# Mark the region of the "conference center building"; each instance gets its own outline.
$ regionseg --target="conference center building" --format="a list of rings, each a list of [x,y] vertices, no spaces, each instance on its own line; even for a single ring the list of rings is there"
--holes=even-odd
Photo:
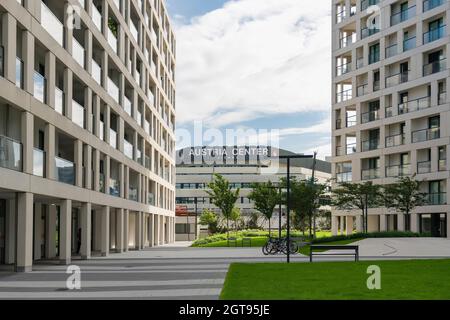
[[[75,259],[84,259],[174,242],[175,200],[174,122],[175,118],[175,42],[164,1],[158,0],[9,0],[0,2],[0,268],[13,268],[17,271],[31,271],[34,263],[48,260],[68,264]]]
[[[408,215],[384,208],[370,208],[368,215],[368,231],[411,231],[425,233],[435,237],[450,237],[450,201],[449,194],[450,180],[448,159],[450,155],[450,107],[449,100],[450,82],[447,58],[450,54],[449,32],[447,19],[450,13],[450,2],[443,0],[361,0],[333,0],[332,7],[333,30],[332,39],[332,63],[333,67],[332,94],[333,101],[332,116],[333,120],[332,141],[333,146],[332,169],[336,182],[368,182],[384,185],[394,183],[401,177],[410,176],[420,181],[420,191],[426,194],[426,204],[416,208]],[[353,228],[362,231],[361,210],[333,210],[333,233],[351,233]]]

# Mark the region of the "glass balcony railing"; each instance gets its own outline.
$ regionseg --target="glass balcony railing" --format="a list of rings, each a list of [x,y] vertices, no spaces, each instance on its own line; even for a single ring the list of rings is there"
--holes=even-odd
[[[154,206],[155,204],[155,197],[153,193],[149,193],[148,192],[147,197],[148,204]]]
[[[99,121],[99,138],[104,141],[105,139],[105,133],[104,135],[105,126],[103,121]]]
[[[412,142],[415,143],[433,140],[441,138],[440,137],[440,128],[432,128],[430,129],[425,129],[412,132]]]
[[[401,102],[398,106],[398,113],[399,115],[412,112],[429,108],[431,105],[431,98],[428,96],[424,97],[423,97],[409,101],[402,103]]]
[[[345,154],[347,155],[351,154],[356,153],[356,143],[350,143],[352,144],[347,144],[345,148]]]
[[[103,193],[105,193],[105,175],[102,173],[100,173],[99,176],[99,191]]]
[[[98,29],[98,30],[102,31],[102,16],[101,14],[95,5],[92,5],[92,19],[94,23],[94,24]]]
[[[404,40],[403,43],[403,51],[405,52],[412,49],[416,47],[416,37],[414,36]]]
[[[447,171],[447,160],[445,159],[440,159],[438,162],[438,171]]]
[[[60,89],[57,87],[55,87],[55,111],[62,115],[64,114],[65,105],[64,104],[65,99],[64,98],[64,92]]]
[[[423,12],[425,12],[433,9],[443,4],[444,2],[444,0],[427,0],[423,1]]]
[[[391,106],[387,107],[385,109],[385,117],[388,118],[393,116],[393,107]]]
[[[136,42],[137,44],[138,42],[138,32],[137,28],[134,23],[130,20],[130,32],[132,36]]]
[[[57,41],[60,46],[63,46],[64,36],[64,30],[63,25],[60,21],[46,5],[41,0],[41,24],[52,37]]]
[[[423,43],[425,44],[438,40],[442,38],[446,35],[446,25],[443,25],[437,28],[433,29],[432,29],[427,32],[426,31],[423,35]]]
[[[438,104],[441,105],[446,103],[447,101],[447,97],[446,92],[440,92],[438,95]]]
[[[406,176],[410,174],[410,164],[405,164],[403,165],[398,165],[390,166],[386,167],[386,177],[395,177]]]
[[[0,167],[1,167],[17,171],[22,171],[22,144],[19,142],[6,136],[0,135]]]
[[[404,71],[406,72],[403,72],[386,77],[386,87],[390,87],[403,83],[407,82],[409,78],[409,71]]]
[[[108,79],[108,92],[113,99],[118,103],[119,103],[119,89],[117,85],[109,78]]]
[[[44,177],[45,171],[45,153],[44,151],[34,147],[33,152],[33,175],[37,176]]]
[[[142,155],[143,155],[141,150],[137,149],[136,152],[136,162],[140,163],[138,164],[143,164],[143,160]]]
[[[340,48],[344,48],[347,47],[356,42],[356,37],[357,37],[356,33],[352,33],[352,34],[345,36],[341,38],[340,39]]]
[[[337,103],[345,101],[352,99],[352,89],[348,89],[337,93],[337,98],[336,96]]]
[[[136,115],[136,121],[141,127],[142,123],[142,113],[137,110]]]
[[[149,89],[147,93],[148,98],[150,102],[150,105],[154,106],[154,96],[151,90]]]
[[[109,27],[107,33],[108,43],[115,53],[117,54],[117,38],[111,30]]]
[[[362,0],[361,3],[361,11],[363,11],[365,10],[369,7],[373,5],[377,5],[378,4],[380,0]]]
[[[345,74],[351,71],[351,62],[348,62],[341,65],[337,66],[337,76],[340,76]]]
[[[368,93],[368,83],[364,84],[357,86],[357,96],[359,97],[364,95]]]
[[[23,83],[24,75],[24,66],[23,62],[20,58],[16,57],[16,65],[15,69],[16,73],[16,80],[15,82],[17,87],[23,89],[24,85]]]
[[[86,127],[85,126],[85,108],[79,104],[79,103],[74,100],[72,100],[72,121],[76,124],[82,128]]]
[[[34,92],[33,94],[36,99],[43,103],[47,102],[46,101],[46,80],[44,76],[43,76],[39,73],[35,71],[33,76],[34,84]]]
[[[366,28],[368,27],[361,29],[361,39],[363,39],[367,37],[371,36],[381,31],[377,28]]]
[[[418,174],[422,174],[431,173],[431,161],[419,161],[421,162],[417,162],[417,172]]]
[[[124,153],[128,158],[133,159],[133,153],[134,149],[132,144],[125,140],[124,141]]]
[[[101,85],[102,71],[101,67],[94,61],[96,60],[91,60],[92,62],[92,68],[91,66],[92,75],[93,79],[100,85]]]
[[[447,194],[442,192],[440,193],[433,193],[427,194],[427,204],[430,205],[446,205],[447,203]]]
[[[346,119],[346,127],[351,127],[356,125],[357,123],[357,116],[355,115],[351,116],[348,116]]]
[[[379,149],[379,145],[380,143],[379,139],[372,139],[370,140],[362,141],[361,146],[363,152],[375,150]]]
[[[151,170],[151,158],[149,156],[145,156],[144,159],[144,165],[146,169]]]
[[[117,148],[117,135],[116,131],[115,131],[112,129],[110,129],[110,143],[109,141],[110,146],[114,147],[112,148]]]
[[[386,138],[385,145],[386,143],[386,148],[394,147],[402,145],[406,144],[405,143],[405,134],[396,134],[398,135],[387,136]]]
[[[144,120],[144,131],[149,135],[151,135],[150,124],[147,120]]]
[[[352,180],[352,173],[350,170],[349,172],[345,172],[339,173],[336,174],[336,180],[338,183],[347,182],[351,182]]]
[[[130,100],[125,96],[124,97],[124,106],[123,106],[126,113],[131,116],[132,112],[132,105]]]
[[[362,180],[371,180],[380,178],[380,169],[378,168],[374,168],[372,169],[366,169],[362,170],[361,175]]]
[[[118,180],[111,178],[110,179],[109,194],[116,197],[120,197],[120,184]]]
[[[152,60],[150,65],[151,67],[151,69],[156,76],[156,65]]]
[[[73,185],[75,184],[75,165],[74,163],[64,159],[57,157],[55,157],[55,165],[56,171],[55,169],[56,179],[57,181]]]
[[[416,15],[416,6],[414,5],[405,10],[395,13],[391,16],[391,26],[393,26],[400,23],[412,18],[413,17]]]
[[[130,187],[129,190],[129,192],[128,196],[129,200],[136,201],[137,203],[138,199],[138,189],[134,187]]]
[[[379,112],[379,110],[374,110],[372,111],[371,111],[361,114],[361,123],[366,123],[378,120],[380,119]]]
[[[73,58],[77,61],[78,64],[84,68],[85,64],[85,50],[83,46],[74,38],[73,39],[72,54]]]
[[[426,76],[446,70],[446,58],[444,58],[437,61],[432,62],[425,65],[424,64],[423,71],[423,75]]]
[[[388,46],[385,50],[385,54],[386,58],[389,58],[398,54],[398,45],[396,44],[395,44]]]

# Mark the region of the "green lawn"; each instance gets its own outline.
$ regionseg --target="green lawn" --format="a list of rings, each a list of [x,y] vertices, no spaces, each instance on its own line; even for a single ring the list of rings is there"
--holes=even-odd
[[[284,264],[279,263],[231,264],[221,295],[221,299],[234,300],[305,300],[314,299],[318,300],[381,299],[397,300],[402,299],[450,299],[450,260],[427,260],[383,261],[298,263]],[[366,268],[370,265],[378,265],[381,269],[381,290],[369,290],[366,285],[369,275]]]

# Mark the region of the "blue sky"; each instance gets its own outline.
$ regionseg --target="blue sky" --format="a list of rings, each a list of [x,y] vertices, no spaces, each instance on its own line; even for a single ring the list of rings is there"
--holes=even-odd
[[[323,158],[331,153],[330,146],[330,93],[331,73],[329,69],[331,56],[330,11],[327,1],[312,2],[289,0],[165,0],[177,35],[177,126],[179,133],[193,132],[193,122],[202,121],[203,128],[213,128],[224,132],[228,129],[278,130],[279,143],[282,148],[297,152],[319,151],[319,157]],[[180,139],[178,148],[199,143],[193,139]]]

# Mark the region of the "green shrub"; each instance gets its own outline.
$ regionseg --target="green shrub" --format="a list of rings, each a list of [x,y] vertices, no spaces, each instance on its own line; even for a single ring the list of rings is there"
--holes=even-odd
[[[317,244],[336,241],[345,240],[355,239],[378,238],[384,238],[417,237],[422,237],[427,235],[412,232],[408,231],[403,232],[401,231],[386,231],[384,232],[362,233],[356,233],[349,235],[341,235],[333,236],[329,237],[319,238],[312,240],[312,243]]]

